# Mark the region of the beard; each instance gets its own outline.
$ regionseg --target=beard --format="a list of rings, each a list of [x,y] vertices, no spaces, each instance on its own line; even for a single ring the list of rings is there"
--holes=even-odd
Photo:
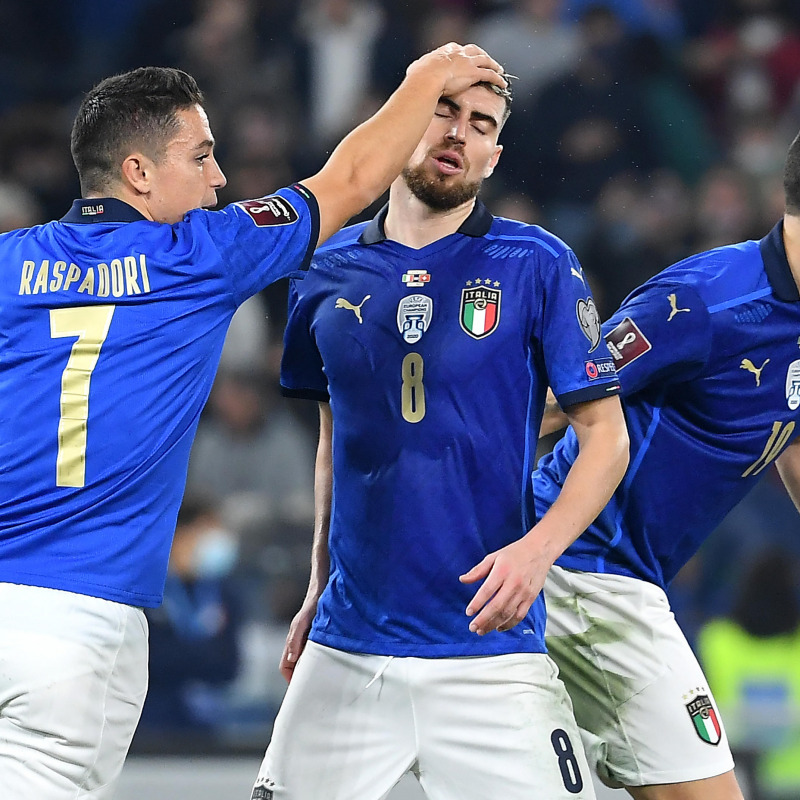
[[[411,193],[419,200],[430,208],[437,211],[447,211],[458,207],[476,197],[483,181],[464,182],[447,184],[446,180],[449,176],[439,174],[431,176],[425,169],[424,163],[417,166],[404,168],[401,174]]]

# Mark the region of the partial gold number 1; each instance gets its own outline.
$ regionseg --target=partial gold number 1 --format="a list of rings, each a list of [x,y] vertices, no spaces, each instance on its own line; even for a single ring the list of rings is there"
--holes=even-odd
[[[425,415],[426,410],[425,403],[425,393],[423,383],[423,372],[424,362],[422,356],[417,353],[409,353],[404,358],[402,364],[402,378],[401,401],[402,416],[407,422],[414,423],[421,421]]]
[[[102,346],[107,336],[115,308],[111,305],[50,309],[51,338],[77,337],[61,377],[60,414],[58,429],[58,450],[56,466],[56,485],[66,487],[83,487],[85,483],[85,471],[90,384],[92,373],[96,366]]]
[[[784,426],[779,420],[773,423],[771,433],[761,455],[741,476],[746,477],[758,474],[776,459],[792,434],[795,427],[795,421],[790,421]]]

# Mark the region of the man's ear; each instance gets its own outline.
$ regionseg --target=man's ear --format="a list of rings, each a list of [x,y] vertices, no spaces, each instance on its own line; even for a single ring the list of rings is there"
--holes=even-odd
[[[491,176],[498,162],[503,149],[503,145],[497,145],[494,153],[490,161],[483,177],[487,178]]]
[[[153,163],[148,157],[140,153],[136,152],[127,156],[122,163],[121,167],[121,171],[123,182],[127,184],[139,194],[146,194],[150,191]]]

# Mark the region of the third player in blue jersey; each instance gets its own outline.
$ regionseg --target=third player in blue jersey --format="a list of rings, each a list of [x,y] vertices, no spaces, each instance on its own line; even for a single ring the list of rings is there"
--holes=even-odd
[[[548,648],[559,665],[600,774],[613,784],[624,785],[638,798],[740,798],[725,737],[707,683],[670,612],[664,589],[703,541],[774,463],[797,506],[800,499],[800,292],[800,140],[790,147],[785,169],[786,215],[761,241],[748,241],[702,253],[671,266],[633,292],[602,329],[619,373],[631,443],[631,466],[609,504],[587,531],[562,555],[548,580]],[[577,451],[574,431],[568,430],[563,440],[541,462],[533,477],[537,514],[544,514],[555,501]]]

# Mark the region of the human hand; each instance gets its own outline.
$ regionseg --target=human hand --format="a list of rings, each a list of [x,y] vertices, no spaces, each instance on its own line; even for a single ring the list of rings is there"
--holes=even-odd
[[[529,539],[524,538],[486,556],[481,562],[459,578],[462,583],[474,583],[485,578],[483,583],[467,606],[466,612],[468,616],[478,615],[469,623],[470,630],[482,636],[494,630],[501,631],[510,630],[526,616],[532,604],[542,589],[550,562]]]
[[[305,647],[316,611],[317,599],[311,600],[307,598],[298,612],[292,620],[281,657],[279,668],[282,675],[289,684],[298,660]]]
[[[503,74],[503,67],[481,48],[473,44],[462,45],[451,42],[425,54],[410,65],[407,70],[407,74],[424,71],[434,71],[442,80],[442,95],[449,96],[460,92],[479,82],[486,82],[505,90],[508,84]]]

